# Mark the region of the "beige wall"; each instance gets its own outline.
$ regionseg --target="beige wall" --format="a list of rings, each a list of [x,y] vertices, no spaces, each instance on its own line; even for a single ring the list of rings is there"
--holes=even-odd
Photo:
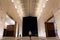
[[[44,19],[43,16],[41,20],[41,17],[38,21],[38,33],[39,37],[46,37],[45,26],[45,21],[48,19]],[[50,17],[50,16],[49,15],[49,17]],[[47,17],[46,16],[46,18],[47,18]]]
[[[53,9],[54,9],[53,12],[55,20],[57,32],[57,35],[60,39],[60,0],[57,2],[57,0],[56,1],[55,5]]]
[[[50,8],[48,9],[47,9],[44,11],[43,12],[39,19],[38,20],[38,33],[39,37],[42,36],[42,37],[46,37],[45,27],[45,23],[52,15],[51,11],[53,10]],[[47,10],[51,10],[49,11],[47,13]]]
[[[57,10],[56,14],[55,12],[54,15],[56,26],[57,31],[59,39],[60,37],[60,10]]]
[[[45,28],[44,22],[41,20],[39,20],[38,23],[38,36],[41,37],[46,37]]]
[[[0,11],[0,38],[4,37],[3,36],[3,33],[5,25],[5,12],[1,10]]]
[[[20,20],[19,25],[19,37],[21,35],[22,37],[22,20]]]

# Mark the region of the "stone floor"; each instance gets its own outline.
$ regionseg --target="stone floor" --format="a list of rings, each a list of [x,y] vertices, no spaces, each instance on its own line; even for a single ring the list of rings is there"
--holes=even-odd
[[[39,37],[31,37],[32,38],[30,39],[30,37],[22,37],[17,38],[13,37],[5,37],[1,39],[0,40],[56,40],[60,40],[59,38],[51,37],[47,38]]]

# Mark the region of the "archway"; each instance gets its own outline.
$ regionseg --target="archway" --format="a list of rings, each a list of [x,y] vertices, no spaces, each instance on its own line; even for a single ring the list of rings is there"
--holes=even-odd
[[[22,32],[23,36],[29,36],[29,30],[31,32],[31,36],[38,36],[38,32],[37,25],[37,17],[33,17],[29,16],[27,17],[23,17],[23,25],[22,30],[23,34]]]

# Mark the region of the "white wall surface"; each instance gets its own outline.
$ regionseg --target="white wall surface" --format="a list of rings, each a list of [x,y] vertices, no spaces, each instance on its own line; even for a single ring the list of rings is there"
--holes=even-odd
[[[7,29],[7,25],[15,25],[15,21],[12,19],[6,14],[6,18],[5,25],[5,29]]]
[[[38,37],[46,37],[45,28],[45,26],[43,20],[38,20]]]
[[[20,20],[20,22],[18,26],[19,28],[19,37],[21,35],[22,38],[22,20]]]
[[[56,24],[56,25],[58,36],[60,39],[60,10],[58,10],[55,14],[54,12],[54,16]]]
[[[57,32],[57,35],[60,39],[60,0],[56,0],[56,1],[55,5],[53,9],[54,9],[53,12],[55,20]]]
[[[4,37],[3,36],[3,33],[5,25],[5,12],[1,10],[0,11],[0,38]]]

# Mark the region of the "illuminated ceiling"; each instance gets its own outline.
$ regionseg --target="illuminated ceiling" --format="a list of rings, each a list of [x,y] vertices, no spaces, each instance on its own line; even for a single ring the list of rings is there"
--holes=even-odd
[[[42,13],[43,9],[45,6],[48,0],[12,0],[13,3],[14,3],[15,7],[18,11],[20,13],[21,16],[23,15],[23,16],[36,16],[39,17],[41,14]],[[22,14],[22,15],[21,14]]]
[[[0,0],[0,8],[1,10],[5,10],[5,12],[13,18],[15,19],[13,20],[20,22],[20,19],[21,21],[22,17],[27,16],[37,16],[35,17],[39,18],[43,16],[46,17],[46,14],[47,16],[51,14],[52,11],[54,7],[56,7],[57,3],[60,1],[56,0]],[[50,14],[47,15],[47,13],[50,13]],[[56,4],[56,5],[55,5],[55,4]]]

